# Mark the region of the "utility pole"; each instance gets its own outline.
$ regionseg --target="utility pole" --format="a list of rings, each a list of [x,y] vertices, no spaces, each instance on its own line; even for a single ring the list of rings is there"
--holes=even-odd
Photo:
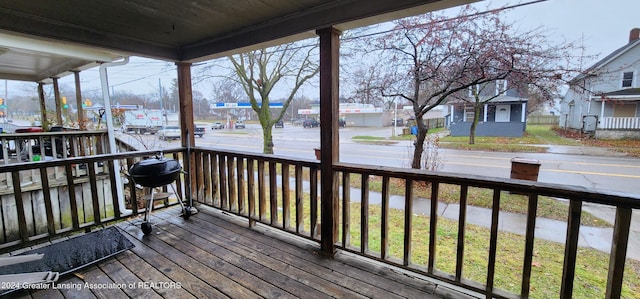
[[[167,124],[168,122],[168,117],[167,113],[164,108],[164,103],[163,90],[161,82],[161,78],[158,79],[159,83],[159,88],[160,106],[161,112],[163,116],[163,126]]]

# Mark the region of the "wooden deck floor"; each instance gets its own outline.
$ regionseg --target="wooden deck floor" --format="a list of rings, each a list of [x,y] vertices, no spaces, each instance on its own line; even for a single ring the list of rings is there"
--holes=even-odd
[[[338,253],[333,259],[317,254],[318,244],[267,228],[248,228],[246,222],[205,207],[200,207],[200,212],[186,220],[178,217],[179,209],[173,208],[155,212],[153,233],[144,237],[139,226],[131,222],[118,224],[126,236],[134,243],[135,247],[97,264],[61,278],[54,287],[47,290],[23,290],[10,294],[11,298],[244,298],[465,298],[466,296],[450,288],[444,287],[347,253]]]

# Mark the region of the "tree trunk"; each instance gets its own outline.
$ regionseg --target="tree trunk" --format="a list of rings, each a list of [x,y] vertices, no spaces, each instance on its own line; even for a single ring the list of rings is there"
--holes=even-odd
[[[263,153],[266,154],[273,154],[274,152],[273,147],[274,149],[274,145],[272,137],[272,130],[273,126],[267,125],[269,126],[263,126]]]
[[[472,122],[470,129],[469,138],[469,144],[475,144],[475,138],[476,130],[478,123],[482,106],[477,103],[475,104],[474,105],[474,114]]]
[[[416,137],[416,140],[414,144],[414,151],[412,163],[411,167],[414,169],[421,169],[422,156],[424,151],[424,143],[428,130],[426,126],[422,120],[418,120],[416,123],[418,130]]]

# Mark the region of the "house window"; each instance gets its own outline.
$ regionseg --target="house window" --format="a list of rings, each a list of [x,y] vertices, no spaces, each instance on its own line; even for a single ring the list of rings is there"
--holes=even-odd
[[[507,87],[507,81],[505,80],[497,80],[495,86],[496,86],[495,95],[500,95],[506,93]]]
[[[622,82],[622,86],[623,88],[632,87],[633,85],[633,77],[634,73],[632,72],[624,72],[623,75]]]
[[[477,83],[476,85],[469,86],[468,91],[468,97],[472,98],[476,98],[475,97],[476,92],[478,95],[480,92],[480,87]]]
[[[473,122],[475,112],[474,107],[465,107],[464,114],[464,122]]]

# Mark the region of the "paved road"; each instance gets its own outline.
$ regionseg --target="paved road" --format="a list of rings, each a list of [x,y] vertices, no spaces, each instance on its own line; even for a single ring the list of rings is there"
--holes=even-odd
[[[594,149],[577,147],[555,147],[551,153],[517,153],[485,152],[443,149],[438,151],[442,167],[441,172],[464,173],[506,178],[510,176],[512,158],[520,157],[538,160],[542,163],[538,180],[542,182],[560,183],[635,194],[640,194],[640,159],[623,157],[616,155],[602,156],[603,152]],[[345,162],[384,166],[409,167],[412,150],[411,142],[403,141],[388,145],[376,145],[355,143],[351,138],[357,135],[379,136],[386,137],[391,136],[393,128],[340,128],[340,159]],[[306,129],[288,126],[283,129],[274,129],[275,154],[297,158],[315,159],[313,148],[319,147],[319,129]],[[245,151],[258,153],[262,151],[262,137],[260,127],[251,124],[244,130],[216,130],[202,138],[196,138],[196,145],[209,146],[223,149]]]
[[[549,153],[509,153],[466,151],[442,149],[438,152],[444,168],[440,171],[475,174],[498,177],[510,177],[511,159],[515,156],[539,160],[542,164],[538,181],[569,184],[636,194],[640,194],[640,159],[627,158],[605,152],[600,149],[577,147],[552,147]],[[409,167],[412,146],[411,142],[400,142],[388,145],[372,145],[353,142],[352,137],[357,135],[386,137],[392,134],[392,128],[373,129],[369,128],[340,128],[340,161],[356,163],[400,167]],[[279,155],[297,158],[315,159],[313,148],[319,146],[319,129],[304,129],[297,126],[274,130],[275,153]],[[222,130],[210,132],[203,138],[196,138],[196,145],[259,153],[262,152],[262,139],[260,127],[249,125],[245,130]],[[613,232],[612,228],[598,228],[583,226],[580,231],[579,245],[609,252]],[[560,243],[565,242],[566,222],[539,218],[536,224],[536,237]],[[524,235],[525,215],[501,212],[499,229]],[[614,222],[615,209],[593,204],[585,204],[583,209],[610,223]],[[490,227],[490,209],[468,207],[469,213],[476,216],[468,218],[469,223]],[[640,211],[635,210],[632,219],[631,236],[629,242],[630,248],[637,248],[640,244]],[[456,219],[458,206],[454,204],[441,204],[438,212],[441,217]],[[417,213],[429,213],[428,199],[417,199],[413,206]],[[177,146],[178,142],[159,142],[151,136],[145,136],[148,143],[158,147],[170,147]],[[632,250],[628,254],[629,258],[640,260],[640,253]],[[369,198],[374,204],[377,197],[374,191]],[[401,198],[393,202],[403,202]],[[360,198],[354,194],[353,199]]]

